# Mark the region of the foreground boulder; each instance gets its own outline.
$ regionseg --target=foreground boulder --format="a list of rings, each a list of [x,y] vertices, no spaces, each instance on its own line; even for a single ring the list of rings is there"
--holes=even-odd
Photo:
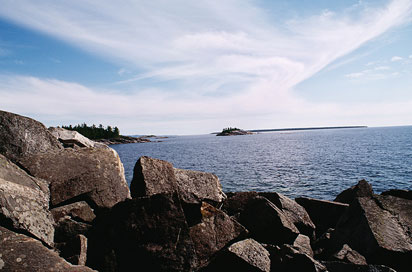
[[[177,193],[172,194],[159,194],[148,197],[137,198],[119,203],[112,208],[105,218],[97,217],[96,226],[89,238],[88,256],[87,265],[101,271],[128,271],[135,266],[144,267],[151,271],[192,271],[197,266],[195,248],[189,233],[189,229]]]
[[[257,192],[251,191],[249,192],[231,192],[227,193],[227,199],[225,199],[221,208],[224,211],[229,215],[238,218],[252,200],[258,196],[259,196]]]
[[[371,197],[373,194],[373,190],[371,185],[365,180],[360,180],[357,184],[347,189],[342,192],[336,197],[334,201],[349,204],[357,197]]]
[[[252,239],[246,239],[233,244],[225,250],[220,253],[211,264],[202,271],[220,271],[228,269],[231,271],[250,271],[263,272],[261,271],[270,272],[271,263],[268,251],[259,243]]]
[[[267,193],[259,193],[259,195],[265,197],[279,208],[298,229],[300,233],[304,234],[310,238],[314,238],[315,230],[315,226],[305,208],[300,205],[295,201],[279,193],[273,192],[269,192]]]
[[[326,266],[327,270],[330,272],[397,272],[391,268],[388,267],[383,265],[363,265],[333,261],[328,261],[326,262],[322,262],[322,264]]]
[[[7,159],[0,154],[0,220],[2,224],[7,226],[30,234],[51,246],[54,238],[54,221],[49,210],[49,190],[46,182],[42,180],[34,178],[30,176]]]
[[[176,178],[174,173],[174,169],[171,163],[162,160],[150,158],[142,155],[136,163],[134,170],[134,174],[130,186],[131,195],[133,198],[137,197],[146,196],[150,196],[155,194],[166,193],[170,193],[177,192],[178,188]]]
[[[43,124],[33,119],[8,112],[0,111],[0,153],[14,162],[17,162],[28,155],[36,154],[36,153],[62,149],[62,147],[58,140],[52,135]]]
[[[352,249],[346,244],[344,244],[340,250],[334,254],[330,258],[331,261],[335,261],[349,263],[360,265],[366,265],[367,263],[365,257],[364,257],[356,251]]]
[[[34,176],[47,180],[50,184],[51,205],[55,206],[75,198],[79,198],[98,208],[112,207],[113,205],[130,197],[130,193],[124,175],[124,169],[117,152],[112,149],[83,148],[78,150],[72,149],[66,149],[53,152],[39,153],[23,159],[20,163]]]
[[[298,229],[296,227],[281,210],[268,200],[266,198],[258,196],[248,203],[247,207],[245,209],[240,215],[240,223],[246,227],[250,232],[251,237],[260,242],[271,244],[276,244],[293,243],[299,233]]]
[[[1,250],[0,257],[0,270],[5,271],[37,271],[39,272],[48,271],[90,272],[94,270],[84,266],[74,266],[64,260],[63,258],[59,257],[57,253],[43,246],[39,241],[21,234],[14,233],[7,229],[0,226],[0,246]]]
[[[411,234],[412,224],[412,201],[391,196],[383,196],[375,195],[372,197],[366,197],[356,198],[351,204],[348,210],[338,223],[336,230],[339,241],[343,241],[364,256],[369,263],[386,265],[395,269],[399,272],[405,271],[410,271],[410,267],[412,256],[412,238]]]
[[[190,228],[190,235],[194,243],[196,253],[199,261],[199,265],[202,266],[207,263],[212,256],[232,241],[247,234],[247,230],[241,225],[223,212],[204,202],[203,201],[201,208],[202,219],[200,223]]]
[[[412,190],[404,190],[396,189],[392,189],[381,193],[381,195],[388,195],[405,199],[412,200]]]
[[[223,201],[226,197],[222,190],[218,177],[214,174],[196,171],[179,169],[174,168],[174,172],[181,197],[182,200],[187,203],[198,203],[204,201],[208,201],[214,203],[219,203]]]
[[[320,236],[326,231],[330,228],[334,228],[343,214],[345,212],[349,205],[344,203],[335,202],[304,197],[300,197],[295,199],[297,203],[305,208],[316,227],[316,232],[317,236]]]

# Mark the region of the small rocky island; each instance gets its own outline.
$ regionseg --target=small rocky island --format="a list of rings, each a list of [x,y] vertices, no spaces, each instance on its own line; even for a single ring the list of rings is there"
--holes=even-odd
[[[242,135],[246,135],[255,134],[252,132],[243,130],[238,128],[234,128],[228,127],[223,129],[222,132],[216,134],[216,136],[233,136]]]
[[[374,193],[372,186],[363,180],[339,194],[333,202],[305,197],[291,199],[277,192],[223,192],[218,177],[210,173],[174,168],[171,163],[150,157],[140,157],[135,164],[133,179],[129,188],[125,180],[123,164],[115,150],[103,144],[94,142],[75,133],[71,136],[75,145],[65,144],[58,135],[33,119],[0,110],[0,271],[109,271],[203,271],[346,272],[411,272],[412,246],[412,191],[392,190],[379,194]]]

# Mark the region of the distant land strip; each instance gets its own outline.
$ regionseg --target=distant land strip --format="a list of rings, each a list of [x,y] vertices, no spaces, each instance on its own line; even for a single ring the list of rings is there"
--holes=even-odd
[[[262,129],[252,130],[248,130],[246,131],[255,132],[268,132],[287,131],[293,131],[312,130],[316,130],[335,129],[346,129],[363,128],[367,128],[367,126],[338,126],[334,127],[317,127],[299,128],[290,128],[272,129]]]
[[[270,129],[260,129],[250,130],[246,130],[244,131],[253,132],[257,132],[255,133],[264,132],[270,132],[289,131],[296,131],[313,130],[317,130],[336,129],[349,129],[364,128],[368,128],[368,126],[337,126],[335,127],[317,127],[297,128],[290,128]],[[220,132],[214,132],[210,134],[217,134]]]

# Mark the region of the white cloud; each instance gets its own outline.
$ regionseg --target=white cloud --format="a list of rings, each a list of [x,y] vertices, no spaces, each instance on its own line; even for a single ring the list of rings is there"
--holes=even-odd
[[[392,62],[395,62],[403,60],[403,58],[398,56],[393,56],[391,59]]]
[[[412,55],[409,55],[409,58],[412,59]]]
[[[134,90],[127,95],[119,91],[95,90],[73,83],[31,78],[19,78],[26,86],[1,84],[2,95],[1,106],[50,115],[68,116],[76,112],[84,115],[112,115],[153,121],[162,119],[187,120],[189,115],[200,120],[271,114],[278,112],[289,114],[301,111],[306,104],[290,91],[294,86],[313,75],[335,60],[351,52],[390,29],[405,22],[412,10],[412,0],[392,0],[384,7],[361,9],[353,17],[350,12],[334,13],[326,10],[317,15],[297,20],[274,24],[271,15],[251,1],[230,0],[226,1],[191,1],[177,0],[172,3],[160,0],[144,1],[124,1],[120,3],[111,1],[22,1],[3,0],[0,15],[20,24],[63,40],[87,51],[128,67],[134,67],[143,73],[131,76],[114,87],[121,89],[126,82]],[[171,80],[175,85],[150,89],[140,87],[141,80],[149,78],[155,82]],[[26,105],[24,96],[39,102]],[[125,70],[119,70],[119,75],[126,77]],[[57,107],[46,106],[42,99]],[[113,110],[107,112],[107,105],[112,105]],[[360,77],[355,73],[348,77]],[[3,78],[3,83],[9,81]]]

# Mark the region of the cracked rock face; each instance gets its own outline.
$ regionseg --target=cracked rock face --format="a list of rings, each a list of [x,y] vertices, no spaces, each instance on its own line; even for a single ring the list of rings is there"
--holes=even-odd
[[[351,204],[349,209],[343,216],[339,222],[336,229],[341,240],[348,241],[349,246],[363,255],[367,259],[368,263],[384,264],[394,268],[398,271],[410,271],[410,261],[412,257],[412,212],[412,201],[395,197],[374,195],[373,197],[363,197],[355,199]]]
[[[0,219],[11,224],[11,227],[28,232],[48,245],[53,245],[54,229],[53,225],[54,221],[49,210],[49,193],[46,181],[33,178],[4,157],[0,154]]]
[[[30,156],[21,161],[21,162],[32,175],[47,180],[50,184],[50,192],[51,204],[54,206],[71,199],[80,196],[90,201],[97,207],[111,207],[117,203],[130,197],[130,192],[125,179],[124,173],[124,169],[117,152],[112,149],[81,148],[83,149],[66,149],[52,152],[40,153]]]
[[[54,150],[58,150],[63,148],[59,142],[47,129],[43,124],[33,119],[8,112],[0,111],[0,153],[14,162],[16,162],[28,155]]]
[[[11,231],[0,226],[0,245],[1,249],[0,258],[0,271],[35,271],[41,272],[45,271],[90,272],[95,271],[85,266],[75,266],[68,263],[55,252],[42,245],[39,241],[21,234],[18,234]]]

